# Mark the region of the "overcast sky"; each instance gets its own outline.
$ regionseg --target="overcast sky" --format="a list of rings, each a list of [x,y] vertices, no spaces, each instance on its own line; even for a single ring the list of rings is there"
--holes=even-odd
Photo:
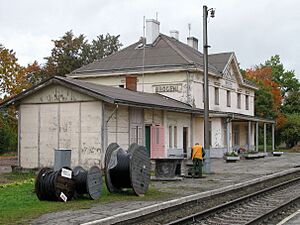
[[[216,17],[210,20],[208,24],[209,34],[210,53],[234,51],[242,68],[248,68],[265,61],[275,54],[279,54],[284,65],[287,69],[296,71],[298,79],[300,79],[300,1],[294,0],[253,0],[249,1],[237,0],[209,0],[205,1],[197,0],[175,0],[169,1],[153,0],[49,0],[0,0],[0,43],[6,47],[15,50],[22,66],[37,60],[42,64],[44,57],[48,56],[53,45],[51,40],[60,38],[67,30],[73,30],[75,35],[84,34],[88,39],[92,39],[101,34],[109,33],[115,35],[120,35],[121,42],[126,46],[138,40],[143,33],[143,15],[147,19],[156,18],[156,11],[161,25],[160,32],[169,35],[170,30],[178,30],[181,42],[185,42],[188,35],[188,23],[191,23],[191,35],[199,39],[202,52],[202,14],[204,4],[216,9]]]

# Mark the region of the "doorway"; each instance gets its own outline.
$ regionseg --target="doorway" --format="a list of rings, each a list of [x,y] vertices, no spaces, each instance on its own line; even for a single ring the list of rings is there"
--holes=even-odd
[[[150,142],[151,144],[150,140],[151,134],[150,127],[151,126],[147,125],[145,127],[145,144],[146,150],[149,156],[150,156],[150,147],[151,149]]]
[[[187,157],[188,139],[188,127],[183,127],[183,151],[184,157]]]

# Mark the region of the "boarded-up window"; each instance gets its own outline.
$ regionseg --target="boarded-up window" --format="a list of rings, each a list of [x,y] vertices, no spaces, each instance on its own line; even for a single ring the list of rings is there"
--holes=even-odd
[[[219,105],[219,88],[217,87],[215,87],[215,105]]]
[[[248,95],[244,96],[246,97],[245,102],[245,106],[246,110],[249,110],[249,96]]]
[[[228,89],[227,92],[227,107],[231,107],[231,93]]]
[[[241,107],[241,94],[239,93],[237,93],[237,108],[240,109]]]
[[[174,126],[174,148],[177,148],[177,126]]]
[[[172,148],[172,126],[169,126],[169,148]]]

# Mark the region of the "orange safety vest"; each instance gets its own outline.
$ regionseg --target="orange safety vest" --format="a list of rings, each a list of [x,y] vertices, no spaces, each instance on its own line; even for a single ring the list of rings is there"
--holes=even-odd
[[[202,152],[202,146],[200,145],[196,145],[192,147],[192,159],[197,158],[202,160],[203,159]]]

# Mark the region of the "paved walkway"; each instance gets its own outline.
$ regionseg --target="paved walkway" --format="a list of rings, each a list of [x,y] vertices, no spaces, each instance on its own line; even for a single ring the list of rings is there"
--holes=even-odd
[[[236,163],[226,163],[221,159],[213,159],[211,165],[212,174],[207,175],[205,179],[185,179],[181,181],[152,181],[151,186],[163,192],[172,193],[172,197],[169,200],[216,189],[262,177],[266,175],[271,174],[293,168],[296,166],[300,168],[300,154],[294,153],[285,154],[281,157],[269,157],[253,160],[242,160]],[[65,211],[54,213],[44,215],[32,222],[32,224],[58,224],[62,225],[67,224],[83,224],[92,221],[107,218],[112,218],[118,214],[125,214],[131,211],[138,210],[144,207],[151,208],[151,205],[156,204],[164,204],[162,203],[168,199],[152,201],[144,201],[116,202],[96,205],[90,209],[86,209],[73,211]]]

